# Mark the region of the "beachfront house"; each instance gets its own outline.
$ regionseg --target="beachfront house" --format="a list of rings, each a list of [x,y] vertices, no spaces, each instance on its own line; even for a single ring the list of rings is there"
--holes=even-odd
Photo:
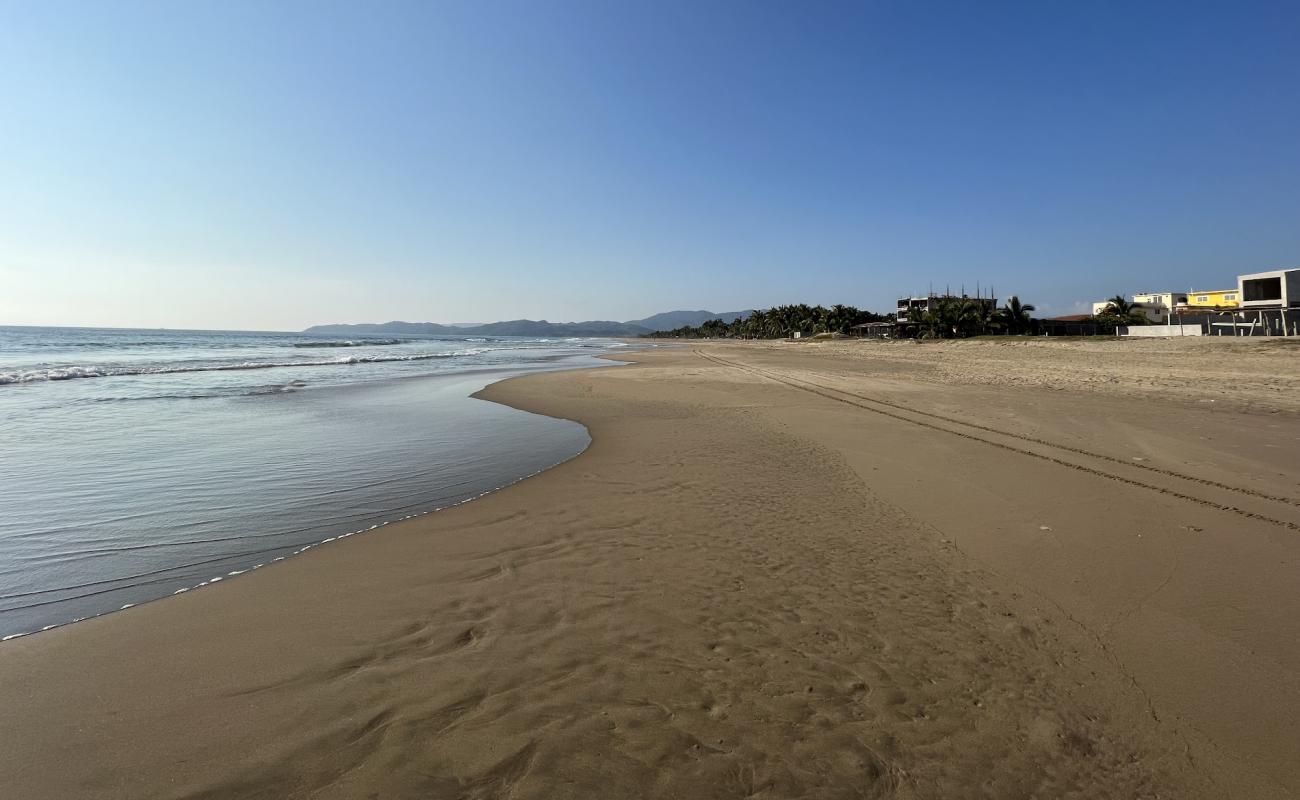
[[[1188,292],[1185,303],[1176,306],[1175,311],[1180,314],[1209,312],[1214,311],[1232,309],[1239,307],[1240,294],[1238,289],[1225,289],[1223,290],[1199,291]]]
[[[1149,317],[1155,322],[1167,322],[1170,315],[1178,304],[1187,302],[1187,293],[1167,292],[1159,293],[1134,294],[1133,303],[1139,304],[1146,310]]]
[[[1131,302],[1139,307],[1135,310],[1142,312],[1152,323],[1166,323],[1179,304],[1186,304],[1188,296],[1186,293],[1172,292],[1162,292],[1158,293],[1139,293],[1132,295]],[[1094,316],[1101,315],[1110,304],[1109,300],[1092,303],[1092,312]]]
[[[1300,308],[1300,268],[1269,271],[1238,276],[1238,287],[1240,308],[1244,310],[1267,310]]]

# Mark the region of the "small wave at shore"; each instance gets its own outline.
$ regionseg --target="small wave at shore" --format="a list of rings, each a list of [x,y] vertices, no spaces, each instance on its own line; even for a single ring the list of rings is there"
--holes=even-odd
[[[250,396],[273,394],[280,394],[292,392],[299,390],[307,385],[304,381],[294,380],[284,384],[272,384],[256,387],[244,393],[245,395]]]
[[[216,372],[298,367],[311,367],[428,360],[472,356],[487,352],[488,348],[472,348],[464,350],[391,356],[349,356],[325,360],[246,362],[223,364],[199,364],[165,365],[141,367],[118,367],[102,365],[56,367],[23,371],[0,372],[0,385],[20,384],[35,382],[140,375],[160,375],[205,372]]]
[[[475,501],[567,462],[587,449],[585,445],[576,452],[549,465],[491,487],[470,493],[452,493],[401,505],[389,510],[393,516],[358,529],[303,541],[277,542],[266,547],[234,552],[142,572],[80,583],[0,595],[0,601],[25,600],[22,604],[0,608],[0,614],[48,606],[140,587],[155,586],[169,580],[177,573],[185,570],[263,556],[263,561],[203,580],[192,586],[183,586],[169,592],[172,596],[203,588],[262,568],[315,548],[355,536],[374,532],[395,523],[407,521]],[[38,629],[0,635],[0,643],[112,613],[113,609],[42,626]],[[207,540],[207,542],[244,540],[277,540],[289,535],[311,531],[311,526],[291,530],[260,534],[251,534]],[[74,595],[52,598],[48,595],[78,591]],[[341,519],[354,519],[371,514],[348,514]],[[115,610],[125,610],[137,604],[128,603]],[[170,543],[171,544],[201,544],[206,542]]]
[[[156,340],[123,340],[101,341],[72,341],[56,338],[49,341],[38,341],[29,343],[25,346],[35,349],[49,348],[54,349],[61,349],[72,347],[79,349],[126,349],[136,347],[177,347],[177,341],[160,339]]]
[[[72,402],[79,404],[129,403],[174,400],[197,400],[239,397],[251,397],[283,394],[297,391],[307,386],[306,381],[294,380],[281,384],[269,384],[252,387],[241,387],[203,392],[148,394],[137,396],[117,396],[88,398]]]
[[[387,346],[407,343],[411,341],[407,339],[376,339],[372,340],[350,340],[291,343],[293,348],[335,348],[377,346]]]

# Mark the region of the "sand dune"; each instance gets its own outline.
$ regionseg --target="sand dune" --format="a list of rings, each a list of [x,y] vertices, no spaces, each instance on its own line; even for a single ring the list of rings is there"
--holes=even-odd
[[[330,546],[219,586],[0,646],[0,782],[14,797],[765,797],[992,798],[1287,797],[1300,791],[1293,720],[1300,707],[1296,582],[1300,421],[1291,413],[1249,414],[1089,393],[936,381],[902,354],[879,360],[840,344],[828,352],[790,346],[711,345],[642,353],[632,367],[523,377],[488,388],[485,398],[587,423],[595,442],[581,458],[477,502]]]

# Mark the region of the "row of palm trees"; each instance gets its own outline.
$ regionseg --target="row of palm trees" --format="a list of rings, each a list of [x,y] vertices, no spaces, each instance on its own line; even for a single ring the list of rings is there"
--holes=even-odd
[[[686,326],[670,331],[655,332],[654,336],[680,338],[786,338],[798,333],[809,335],[824,333],[849,334],[855,325],[886,320],[886,316],[840,304],[829,307],[792,304],[753,312],[745,318],[737,318],[729,322],[722,320],[710,320],[699,326]]]
[[[657,337],[688,338],[736,338],[759,339],[788,338],[795,334],[810,335],[833,333],[850,334],[854,327],[865,323],[895,320],[895,315],[882,315],[841,304],[829,307],[793,304],[752,312],[748,317],[731,320],[710,320],[699,326],[686,326],[670,331],[660,331],[649,335]],[[1003,334],[1017,335],[1037,332],[1038,324],[1032,315],[1036,306],[1022,302],[1018,296],[1012,295],[1001,309],[975,298],[944,297],[933,300],[925,310],[915,309],[909,314],[904,329],[905,334],[926,338],[962,338],[976,335]],[[1106,327],[1151,324],[1142,304],[1128,301],[1120,294],[1107,301],[1107,306],[1093,317],[1093,322]]]
[[[652,336],[678,338],[787,338],[794,335],[851,334],[855,326],[867,323],[894,320],[893,315],[883,315],[840,304],[829,307],[793,304],[752,312],[748,317],[731,320],[710,320],[698,326],[684,326],[675,330],[655,332]],[[1032,331],[1034,305],[1023,303],[1014,295],[1001,309],[969,298],[944,298],[932,303],[929,309],[908,321],[912,334],[926,337],[947,338],[996,333],[1022,334]]]
[[[938,298],[924,311],[918,310],[908,314],[908,324],[914,328],[915,333],[923,338],[958,338],[999,333],[1020,334],[1030,332],[1034,325],[1032,313],[1036,308],[1031,304],[1022,303],[1018,296],[1013,295],[1002,308],[996,308],[991,303],[972,298]]]

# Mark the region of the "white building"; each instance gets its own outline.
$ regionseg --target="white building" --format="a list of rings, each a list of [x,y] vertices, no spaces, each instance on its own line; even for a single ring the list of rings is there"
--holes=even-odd
[[[1178,305],[1187,303],[1188,297],[1187,293],[1168,292],[1164,293],[1141,293],[1133,295],[1130,302],[1140,306],[1139,310],[1155,323],[1164,323],[1168,321],[1170,315]],[[1102,313],[1111,301],[1093,302],[1092,307],[1094,316]]]
[[[1287,269],[1242,275],[1238,275],[1238,295],[1240,299],[1240,308],[1244,310],[1262,310],[1300,308],[1300,269]]]

